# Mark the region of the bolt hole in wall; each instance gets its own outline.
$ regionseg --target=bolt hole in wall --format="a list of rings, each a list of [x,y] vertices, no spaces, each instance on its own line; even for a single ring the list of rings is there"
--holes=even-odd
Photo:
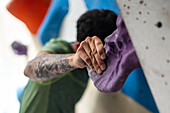
[[[165,40],[165,37],[162,37],[162,40]]]
[[[158,22],[154,25],[159,28],[160,28],[164,25],[161,24],[163,23],[159,21],[160,22]]]
[[[150,49],[148,48],[150,47],[146,46],[146,50]]]
[[[164,74],[161,74],[161,77],[164,78]]]
[[[143,0],[142,0],[138,2],[142,5],[143,3],[145,7],[146,6],[147,6],[146,2],[145,4]]]
[[[143,1],[138,2],[141,4],[142,4],[145,2]]]

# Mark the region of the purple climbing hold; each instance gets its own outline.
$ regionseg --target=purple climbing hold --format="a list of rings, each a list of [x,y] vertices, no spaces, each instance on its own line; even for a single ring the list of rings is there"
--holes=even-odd
[[[11,44],[11,46],[15,54],[22,55],[27,55],[27,46],[24,45],[19,42],[15,41]]]
[[[107,57],[106,59],[106,63],[107,67],[105,71],[100,75],[93,71],[89,68],[87,66],[88,72],[90,77],[94,83],[95,86],[99,91],[107,93],[115,92],[121,89],[125,82],[129,74],[135,69],[140,67],[140,64],[136,55],[136,53],[133,46],[131,41],[124,23],[121,15],[119,13],[116,24],[117,25],[117,29],[109,36],[105,39],[105,49]]]

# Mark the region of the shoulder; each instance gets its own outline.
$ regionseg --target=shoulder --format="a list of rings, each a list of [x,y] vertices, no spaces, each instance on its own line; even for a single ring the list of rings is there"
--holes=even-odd
[[[58,54],[63,54],[72,53],[73,51],[73,47],[72,49],[71,43],[61,39],[57,38],[58,39],[52,39],[44,45],[40,51],[41,52],[47,51],[55,54],[57,53]]]

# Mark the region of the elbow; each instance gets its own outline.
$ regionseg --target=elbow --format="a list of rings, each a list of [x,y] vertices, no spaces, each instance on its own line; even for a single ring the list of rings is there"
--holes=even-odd
[[[24,70],[24,75],[28,77],[27,66]]]
[[[38,80],[35,76],[35,72],[34,74],[33,69],[34,65],[33,67],[31,60],[30,62],[28,62],[24,70],[24,75],[30,79],[30,80],[34,81],[38,81]]]
[[[24,71],[24,75],[27,77],[31,78],[31,71],[30,73],[31,69],[31,66],[28,64],[30,63],[28,63],[25,68]]]

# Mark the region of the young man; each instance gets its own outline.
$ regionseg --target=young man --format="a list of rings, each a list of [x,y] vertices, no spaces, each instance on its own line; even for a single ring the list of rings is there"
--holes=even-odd
[[[87,72],[85,68],[87,64],[91,69],[99,74],[101,74],[103,70],[105,70],[106,66],[104,61],[106,57],[105,52],[103,46],[104,38],[112,33],[116,28],[116,21],[117,17],[116,14],[111,11],[107,10],[91,10],[82,15],[79,19],[77,23],[77,42],[71,44],[63,40],[57,39],[53,39],[45,45],[35,59],[31,60],[27,65],[25,69],[24,74],[30,78],[30,79],[24,91],[22,96],[20,109],[20,113],[74,113],[74,109],[75,105],[82,95],[86,87],[88,78]]]

